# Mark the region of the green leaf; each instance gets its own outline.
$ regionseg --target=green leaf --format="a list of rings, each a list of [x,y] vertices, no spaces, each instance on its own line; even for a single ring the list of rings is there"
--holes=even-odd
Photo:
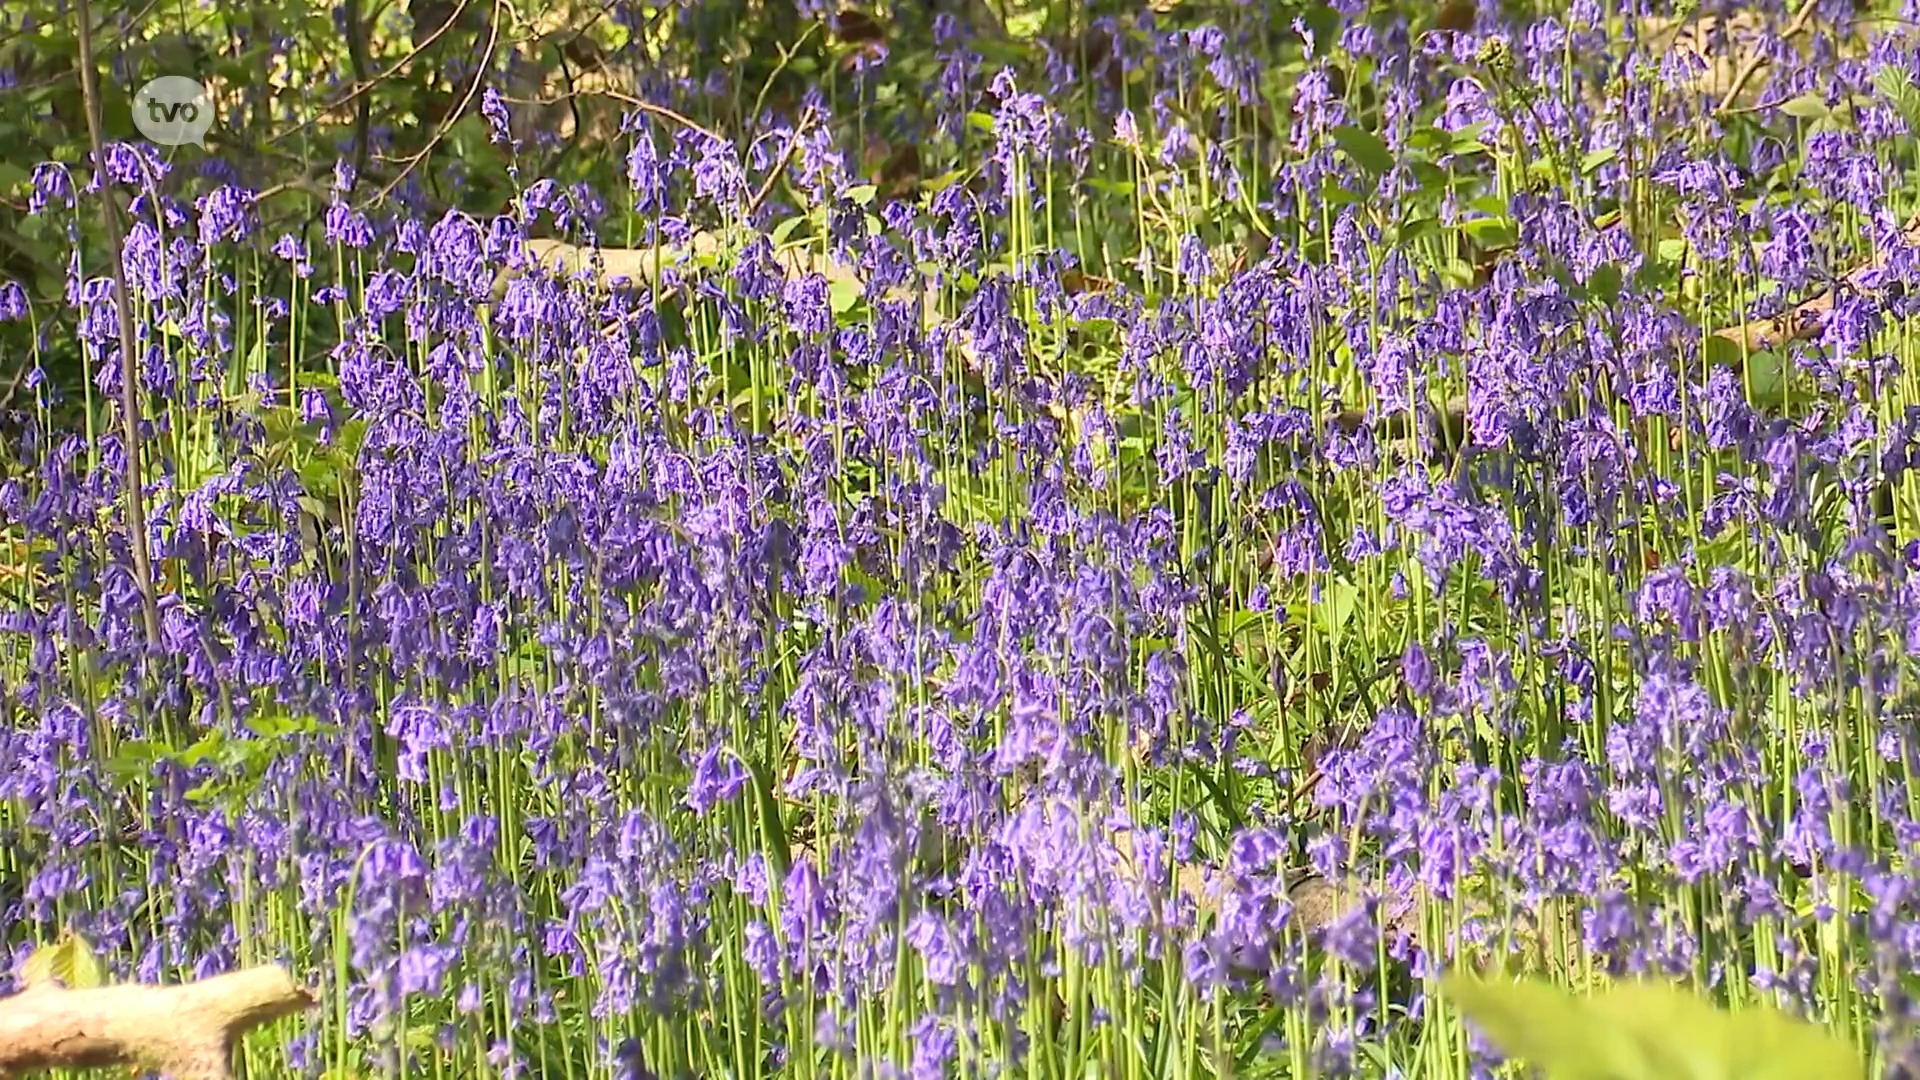
[[[70,989],[93,989],[106,985],[108,980],[105,965],[84,938],[65,930],[55,943],[38,947],[23,964],[19,974],[23,987],[55,983]]]
[[[1439,227],[1438,219],[1430,213],[1418,213],[1399,224],[1397,237],[1399,243],[1410,244],[1436,232]]]
[[[770,235],[770,241],[775,248],[781,247],[796,228],[808,220],[807,215],[793,215],[776,224]]]
[[[1895,66],[1889,65],[1876,70],[1875,84],[1913,131],[1920,131],[1920,89],[1916,88],[1909,73]]]
[[[1592,999],[1593,1012],[1601,1024],[1629,1031],[1640,1043],[1684,1064],[1685,1074],[1703,1080],[1729,1078],[1744,1080],[1790,1080],[1801,1077],[1820,1077],[1835,1080],[1864,1080],[1864,1067],[1849,1044],[1820,1027],[1792,1017],[1770,1006],[1759,1005],[1732,1011],[1718,1008],[1705,998],[1672,983],[1634,982],[1617,985]]]
[[[1765,1005],[1729,1011],[1677,985],[1651,982],[1622,982],[1584,999],[1540,979],[1513,981],[1455,975],[1444,980],[1445,994],[1504,1052],[1540,1068],[1557,1080],[1779,1080],[1815,1076],[1837,1080],[1863,1080],[1863,1065],[1846,1042]]]
[[[1779,106],[1780,110],[1790,116],[1803,119],[1815,120],[1827,117],[1830,111],[1825,99],[1825,95],[1817,92],[1809,92],[1789,100]]]
[[[1472,199],[1468,204],[1469,208],[1476,210],[1489,217],[1498,218],[1503,218],[1508,214],[1509,204],[1505,198],[1497,195],[1485,195]]]
[[[1590,176],[1600,168],[1613,161],[1618,157],[1618,147],[1609,147],[1589,152],[1583,156],[1578,171],[1584,176]]]
[[[1619,265],[1611,263],[1605,263],[1596,267],[1588,280],[1587,287],[1591,295],[1607,304],[1611,304],[1617,301],[1622,284],[1622,275]]]
[[[841,315],[852,309],[860,300],[863,294],[863,288],[859,282],[844,278],[830,283],[830,303],[835,316]]]
[[[1337,644],[1346,626],[1352,619],[1359,606],[1360,592],[1356,585],[1346,579],[1336,579],[1326,585],[1319,603],[1312,605],[1326,632]]]
[[[1412,130],[1407,137],[1408,146],[1418,150],[1431,151],[1437,156],[1446,153],[1454,140],[1453,133],[1441,128],[1429,126],[1421,126]]]
[[[1327,182],[1322,189],[1322,200],[1333,206],[1358,205],[1366,201],[1363,196],[1343,186]]]
[[[1679,1080],[1651,1071],[1655,1064],[1644,1059],[1640,1048],[1595,1025],[1579,997],[1540,980],[1496,981],[1453,975],[1444,980],[1445,993],[1468,1019],[1507,1055],[1524,1060],[1559,1080]]]
[[[921,186],[923,190],[930,194],[936,194],[961,181],[968,175],[968,170],[960,169],[954,169],[929,179],[922,181]]]
[[[225,748],[226,736],[224,732],[218,729],[214,729],[185,749],[169,756],[183,767],[191,768],[210,758],[217,758]]]
[[[791,849],[777,795],[774,790],[770,770],[766,765],[741,754],[740,759],[746,763],[752,776],[765,856],[771,871],[778,879],[784,880],[791,865]]]
[[[859,206],[865,206],[873,201],[877,193],[877,187],[873,184],[863,184],[848,189],[845,193],[845,198]]]
[[[1377,176],[1391,171],[1395,162],[1394,156],[1383,141],[1371,132],[1352,126],[1340,126],[1333,129],[1332,136],[1339,147],[1362,168]]]
[[[123,781],[130,781],[145,777],[156,763],[171,753],[171,748],[162,743],[148,740],[130,740],[120,743],[116,751],[105,763],[110,774]]]
[[[321,729],[320,723],[310,716],[297,718],[284,711],[273,711],[252,716],[246,722],[246,726],[260,738],[270,740],[318,733]]]
[[[74,934],[67,941],[69,952],[69,976],[66,981],[68,986],[75,989],[88,989],[106,986],[109,981],[108,973],[104,962],[84,938]]]
[[[1516,232],[1511,221],[1503,217],[1484,217],[1466,220],[1460,227],[1467,235],[1483,248],[1496,249],[1510,246],[1514,241]]]

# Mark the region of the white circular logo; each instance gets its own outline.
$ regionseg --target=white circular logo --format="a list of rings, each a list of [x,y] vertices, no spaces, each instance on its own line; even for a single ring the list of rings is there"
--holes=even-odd
[[[204,147],[204,137],[214,121],[213,105],[205,87],[195,80],[180,76],[163,76],[146,83],[134,95],[132,113],[135,124],[143,135],[156,144],[174,146],[190,143]]]

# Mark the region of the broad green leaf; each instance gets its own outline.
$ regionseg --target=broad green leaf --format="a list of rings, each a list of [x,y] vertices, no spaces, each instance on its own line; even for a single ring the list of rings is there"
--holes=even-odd
[[[1728,1011],[1677,984],[1627,981],[1583,998],[1542,980],[1485,979],[1453,975],[1445,980],[1446,994],[1503,1052],[1532,1064],[1558,1080],[1788,1080],[1799,1077],[1864,1080],[1863,1065],[1848,1044],[1819,1028],[1764,1005]]]
[[[770,242],[776,248],[780,248],[796,229],[808,220],[807,215],[794,215],[783,220],[776,225],[770,235]]]
[[[1413,129],[1407,136],[1407,144],[1415,149],[1433,152],[1437,156],[1446,153],[1454,140],[1454,134],[1444,129],[1428,126],[1422,126]]]
[[[790,867],[791,849],[777,795],[773,787],[771,771],[766,765],[745,755],[739,757],[747,765],[752,777],[765,855],[771,872],[779,881],[784,879]]]
[[[829,287],[831,308],[835,315],[841,315],[852,309],[859,301],[863,294],[863,287],[857,282],[850,279],[841,279],[832,282]]]
[[[1360,593],[1358,586],[1344,579],[1335,579],[1324,586],[1321,598],[1315,609],[1325,631],[1334,642],[1339,642],[1347,625],[1359,607]]]
[[[1323,186],[1322,193],[1323,200],[1332,206],[1357,205],[1365,202],[1364,197],[1343,186],[1330,183]]]
[[[1496,218],[1505,218],[1509,209],[1509,204],[1507,200],[1497,195],[1485,195],[1469,201],[1468,206],[1472,209],[1476,210],[1489,217]]]
[[[1362,168],[1377,176],[1391,171],[1395,161],[1394,156],[1383,141],[1371,132],[1352,126],[1340,126],[1333,129],[1332,135],[1337,145]]]
[[[1644,1046],[1661,1049],[1663,1057],[1680,1062],[1685,1072],[1676,1074],[1707,1080],[1786,1080],[1817,1076],[1834,1080],[1864,1080],[1864,1067],[1849,1045],[1818,1026],[1794,1018],[1769,1006],[1753,1006],[1734,1011],[1718,1008],[1707,999],[1677,985],[1652,982],[1631,982],[1614,986],[1592,998],[1591,1009],[1602,1025],[1632,1033]]]
[[[1484,217],[1466,220],[1460,227],[1467,235],[1483,248],[1495,249],[1510,246],[1514,241],[1516,232],[1511,221],[1503,217]]]
[[[877,194],[877,186],[872,184],[864,184],[849,188],[845,193],[845,198],[857,205],[864,206],[872,202]]]
[[[92,989],[107,985],[107,976],[104,964],[85,939],[67,930],[52,944],[39,946],[24,962],[19,974],[23,988],[55,982],[70,989]]]
[[[1475,278],[1473,266],[1464,260],[1455,258],[1447,260],[1440,270],[1441,280],[1450,288],[1458,289],[1470,286]]]
[[[338,453],[346,457],[349,469],[364,444],[368,425],[366,418],[357,416],[347,420],[340,425],[334,436],[332,443]]]
[[[1889,65],[1877,69],[1875,76],[1876,86],[1908,124],[1911,131],[1920,132],[1920,88],[1916,88],[1909,73],[1895,66]]]
[[[1599,1028],[1580,997],[1538,979],[1511,981],[1452,976],[1444,980],[1445,993],[1470,1021],[1504,1053],[1535,1066],[1556,1080],[1682,1080],[1676,1076],[1654,1071],[1655,1063],[1646,1059],[1641,1048]]]
[[[1789,100],[1779,106],[1780,110],[1790,116],[1811,120],[1824,118],[1829,115],[1830,111],[1823,94],[1816,92],[1809,92]]]
[[[1622,284],[1622,275],[1618,264],[1606,263],[1595,268],[1587,283],[1588,290],[1592,296],[1610,305],[1617,300]]]
[[[172,750],[164,744],[149,740],[128,740],[119,744],[114,754],[106,762],[107,770],[119,780],[128,781],[145,777],[156,762],[167,756]]]
[[[1613,161],[1618,157],[1618,147],[1607,147],[1589,152],[1583,156],[1579,168],[1581,175],[1591,175],[1600,168]]]
[[[69,958],[69,976],[66,984],[75,989],[90,989],[108,985],[108,975],[104,962],[85,939],[76,934],[68,938]]]
[[[1439,225],[1436,217],[1427,213],[1419,213],[1402,222],[1398,229],[1398,242],[1403,243],[1412,243],[1437,231]]]
[[[1429,161],[1411,157],[1406,163],[1418,188],[1433,195],[1438,195],[1453,183],[1449,171]]]
[[[924,191],[931,194],[936,194],[959,182],[968,175],[968,170],[960,169],[955,169],[922,181],[921,186]]]
[[[182,766],[190,768],[210,758],[217,758],[225,748],[227,740],[225,733],[218,729],[214,729],[185,749],[169,756]]]

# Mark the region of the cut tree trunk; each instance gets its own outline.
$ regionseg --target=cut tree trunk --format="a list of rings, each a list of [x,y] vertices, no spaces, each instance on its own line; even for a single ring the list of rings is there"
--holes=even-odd
[[[12,997],[0,998],[0,1077],[9,1080],[42,1070],[131,1065],[161,1073],[172,1080],[229,1080],[234,1042],[248,1029],[312,1007],[317,1000],[278,966],[260,966],[178,986],[123,984],[91,989],[67,989],[51,982],[38,982]]]

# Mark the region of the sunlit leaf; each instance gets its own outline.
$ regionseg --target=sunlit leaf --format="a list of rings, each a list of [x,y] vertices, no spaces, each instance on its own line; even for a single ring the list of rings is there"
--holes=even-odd
[[[105,986],[108,980],[105,965],[84,938],[67,931],[55,943],[39,946],[23,963],[19,976],[23,988],[55,983],[70,989],[90,989]]]
[[[1445,980],[1445,992],[1473,1024],[1507,1054],[1539,1068],[1556,1080],[1787,1080],[1793,1076],[1856,1080],[1864,1076],[1862,1065],[1848,1045],[1819,1028],[1763,1005],[1728,1011],[1677,985],[1652,982],[1622,982],[1585,998],[1539,979],[1487,979],[1455,974]]]
[[[830,282],[829,291],[830,306],[835,315],[841,315],[852,309],[860,300],[863,294],[863,287],[859,282],[848,279],[841,279]]]
[[[1782,103],[1779,107],[1782,112],[1797,118],[1813,120],[1827,117],[1831,113],[1823,94],[1816,92],[1808,92]]]

